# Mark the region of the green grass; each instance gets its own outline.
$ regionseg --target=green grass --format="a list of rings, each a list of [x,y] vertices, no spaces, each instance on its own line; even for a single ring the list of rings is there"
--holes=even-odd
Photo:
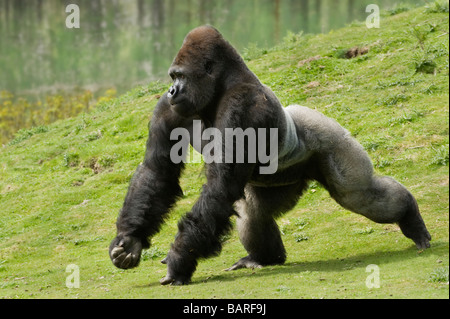
[[[279,47],[245,53],[249,66],[263,82],[272,87],[284,105],[296,103],[314,108],[337,120],[357,138],[370,154],[378,174],[392,176],[407,186],[416,197],[428,228],[433,237],[432,248],[417,252],[413,242],[403,236],[396,225],[376,224],[337,205],[319,184],[313,183],[293,210],[278,220],[288,255],[286,265],[253,270],[223,271],[246,254],[234,230],[225,240],[221,256],[200,262],[191,285],[180,287],[160,286],[158,280],[166,274],[166,266],[159,262],[168,250],[177,230],[177,221],[194,203],[204,182],[201,164],[189,164],[181,180],[185,196],[179,201],[162,230],[153,240],[153,246],[145,252],[139,268],[126,271],[115,268],[108,258],[108,246],[115,233],[115,220],[124,198],[130,178],[143,157],[148,123],[159,94],[168,89],[166,84],[153,83],[147,87],[138,87],[117,99],[101,104],[95,111],[43,127],[20,131],[10,144],[0,149],[0,297],[7,298],[448,298],[449,232],[449,172],[448,168],[449,104],[448,14],[441,0],[438,5],[383,15],[380,29],[367,29],[363,23],[354,23],[346,28],[321,35],[289,35]],[[80,288],[66,288],[66,266],[76,263],[80,272]],[[380,271],[380,288],[366,288],[366,266],[376,264]],[[341,58],[337,52],[356,47],[369,47],[368,53],[351,59]]]

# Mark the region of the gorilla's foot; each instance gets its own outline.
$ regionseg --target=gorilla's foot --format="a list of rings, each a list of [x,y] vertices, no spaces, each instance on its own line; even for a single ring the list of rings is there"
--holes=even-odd
[[[264,266],[258,262],[255,261],[249,256],[242,258],[232,266],[229,268],[224,270],[229,271],[240,269],[243,268],[249,268],[253,269],[257,268],[261,268]]]
[[[429,248],[430,246],[431,235],[430,235],[427,230],[426,234],[423,234],[423,236],[415,238],[413,238],[414,243],[415,241],[416,246],[419,250],[423,250]]]
[[[191,277],[195,269],[196,263],[195,259],[191,260],[181,259],[180,256],[171,250],[165,258],[161,262],[162,264],[166,264],[168,267],[167,275],[159,281],[161,285],[172,285],[177,286],[186,285],[191,282]]]
[[[426,227],[420,214],[417,209],[417,212],[413,211],[414,212],[408,212],[398,223],[403,234],[414,241],[418,249],[422,250],[430,247],[431,236]]]
[[[163,285],[169,285],[179,286],[189,284],[190,280],[181,278],[180,279],[176,279],[171,277],[168,275],[166,276],[160,280],[160,284]]]
[[[401,229],[405,236],[413,240],[416,245],[417,249],[422,250],[429,248],[430,246],[431,235],[429,233],[426,228],[424,228],[412,234],[411,233],[410,229],[406,228],[406,231],[404,225],[403,228],[401,223],[399,223]]]

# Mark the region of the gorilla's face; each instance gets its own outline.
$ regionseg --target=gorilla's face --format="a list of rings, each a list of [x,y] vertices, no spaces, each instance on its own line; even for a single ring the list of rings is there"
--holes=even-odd
[[[211,102],[215,94],[215,80],[212,76],[212,73],[206,68],[201,68],[194,64],[186,64],[182,66],[176,65],[172,65],[169,70],[169,74],[173,81],[173,83],[168,92],[168,99],[174,110],[180,115],[184,117],[188,117],[198,113]]]
[[[188,100],[186,91],[188,90],[188,84],[186,72],[183,67],[172,66],[169,70],[169,76],[172,78],[173,82],[172,86],[169,89],[167,97],[168,97],[170,103],[178,114],[186,116],[193,110],[192,103]]]
[[[177,113],[185,118],[199,113],[200,111],[213,102],[214,98],[218,96],[218,83],[222,82],[221,75],[222,63],[220,59],[221,54],[218,51],[223,40],[221,35],[213,27],[202,27],[196,29],[187,35],[180,50],[174,60],[168,72],[173,81],[167,95],[169,102]]]

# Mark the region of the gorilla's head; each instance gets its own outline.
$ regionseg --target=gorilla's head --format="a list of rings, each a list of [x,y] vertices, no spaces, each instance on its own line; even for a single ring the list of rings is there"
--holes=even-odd
[[[182,116],[187,117],[197,114],[203,109],[220,97],[226,86],[229,79],[230,69],[234,66],[244,64],[242,59],[232,46],[228,43],[216,29],[210,26],[201,26],[191,31],[185,38],[182,46],[169,69],[169,74],[173,81],[173,85],[170,88],[167,95],[170,103],[175,111]]]

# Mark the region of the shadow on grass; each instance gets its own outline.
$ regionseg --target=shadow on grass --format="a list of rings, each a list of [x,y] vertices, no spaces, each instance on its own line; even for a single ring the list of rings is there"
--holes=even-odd
[[[307,271],[312,272],[342,272],[357,268],[364,268],[371,264],[381,265],[400,261],[410,260],[419,257],[417,256],[441,255],[448,251],[449,243],[444,241],[435,241],[429,249],[422,251],[417,250],[414,245],[404,249],[396,251],[378,251],[370,253],[358,254],[353,256],[333,258],[333,259],[309,261],[296,261],[292,260],[283,265],[269,266],[259,269],[243,269],[231,271],[218,270],[214,272],[217,275],[207,276],[196,276],[195,274],[190,286],[200,285],[205,283],[231,281],[239,281],[240,278],[248,277],[250,275],[254,277],[276,276],[278,274],[300,274]],[[157,281],[144,285],[135,286],[135,288],[149,288],[161,285]]]
[[[208,277],[195,277],[191,285],[201,284],[206,282],[225,281],[237,281],[242,277],[247,277],[250,275],[257,277],[273,276],[279,274],[299,274],[306,271],[315,272],[343,272],[351,269],[360,268],[364,268],[371,264],[380,265],[417,258],[419,256],[426,256],[436,254],[441,255],[448,251],[448,242],[435,241],[429,249],[420,252],[414,245],[404,249],[396,251],[378,251],[370,253],[359,254],[340,258],[340,257],[326,260],[304,261],[299,261],[291,260],[283,265],[275,266],[268,266],[261,269],[242,269],[234,271],[223,271],[219,274]]]

